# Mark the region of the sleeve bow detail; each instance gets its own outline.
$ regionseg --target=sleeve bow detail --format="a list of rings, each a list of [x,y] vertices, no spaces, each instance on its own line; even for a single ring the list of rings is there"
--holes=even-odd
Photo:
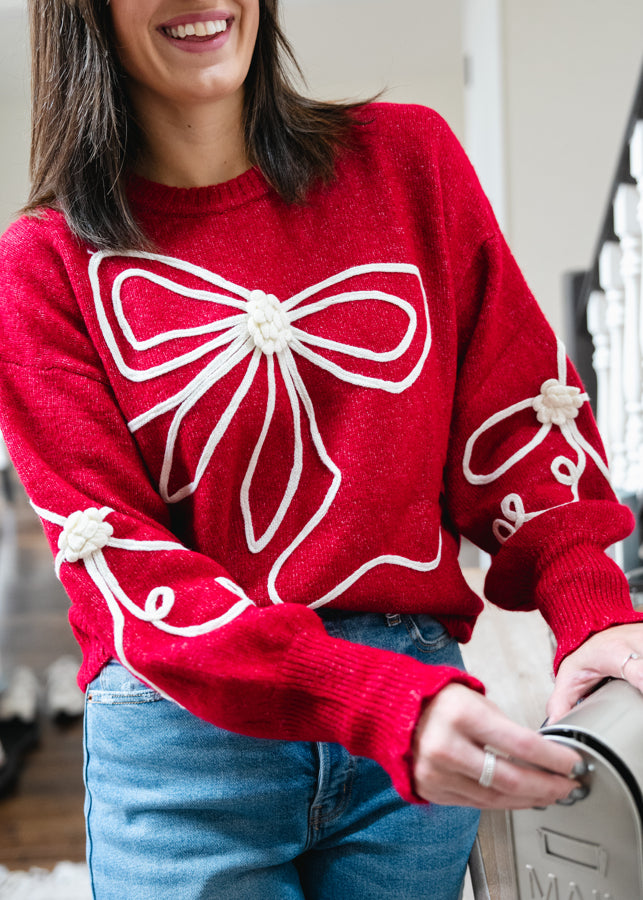
[[[585,470],[589,455],[609,483],[609,472],[599,453],[583,436],[575,421],[583,404],[589,400],[588,395],[575,386],[567,384],[567,365],[564,345],[558,340],[558,377],[545,380],[538,395],[518,402],[488,418],[469,438],[466,444],[463,460],[463,472],[468,482],[474,485],[486,485],[498,480],[543,443],[554,427],[559,429],[563,437],[575,455],[575,460],[559,453],[551,464],[551,472],[558,483],[570,488],[572,496],[569,503],[577,502],[579,498],[579,482]],[[486,473],[475,472],[472,467],[472,461],[478,439],[496,425],[509,419],[516,414],[529,409],[533,409],[540,427],[534,436],[493,471]],[[562,504],[550,508],[527,512],[522,497],[515,491],[505,496],[501,502],[501,510],[504,518],[497,518],[493,523],[493,533],[500,544],[504,543],[526,522]]]

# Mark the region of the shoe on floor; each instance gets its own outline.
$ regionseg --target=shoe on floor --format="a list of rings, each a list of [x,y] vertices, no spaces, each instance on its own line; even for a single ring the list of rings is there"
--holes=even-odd
[[[0,696],[0,797],[9,793],[16,783],[24,757],[38,742],[39,735],[38,714],[39,686],[36,677],[32,670],[20,665],[11,674],[7,686]]]
[[[45,705],[48,713],[57,724],[63,725],[75,720],[84,714],[84,695],[78,686],[77,679],[79,664],[72,656],[62,656],[47,669],[46,696]]]

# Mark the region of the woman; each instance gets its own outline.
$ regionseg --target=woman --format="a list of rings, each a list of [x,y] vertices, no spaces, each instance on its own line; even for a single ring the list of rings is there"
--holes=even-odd
[[[431,111],[378,104],[348,107],[311,103],[295,93],[281,68],[288,47],[277,26],[277,0],[77,0],[33,1],[34,129],[30,210],[2,238],[2,426],[15,462],[56,553],[56,568],[72,600],[70,619],[85,655],[79,681],[88,687],[86,754],[88,854],[96,898],[458,898],[480,808],[518,808],[551,803],[575,790],[582,767],[576,754],[511,723],[484,696],[481,684],[463,672],[457,642],[467,640],[482,603],[467,588],[457,565],[458,534],[465,534],[496,556],[486,583],[490,600],[510,608],[541,608],[558,637],[558,678],[549,713],[558,717],[604,675],[621,675],[640,686],[643,631],[620,572],[602,551],[630,530],[630,514],[615,502],[586,398],[515,266],[469,165],[446,125]]]

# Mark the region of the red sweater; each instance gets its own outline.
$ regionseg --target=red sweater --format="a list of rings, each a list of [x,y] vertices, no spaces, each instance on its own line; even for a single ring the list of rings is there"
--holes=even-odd
[[[594,632],[612,623],[636,621],[623,576],[602,551],[630,531],[631,515],[617,503],[608,485],[599,437],[585,395],[517,269],[464,153],[440,117],[423,108],[374,105],[363,112],[353,148],[341,154],[334,183],[313,189],[305,205],[286,206],[255,168],[223,185],[186,190],[133,180],[131,202],[156,252],[104,253],[78,243],[56,211],[17,221],[0,244],[2,431],[55,552],[57,569],[72,602],[70,619],[85,656],[80,680],[85,685],[111,657],[192,712],[224,728],[261,737],[340,742],[352,752],[380,761],[403,796],[413,798],[409,746],[423,702],[452,680],[481,686],[459,672],[328,637],[314,609],[326,604],[345,610],[431,613],[461,641],[467,641],[482,603],[467,587],[456,562],[460,533],[495,555],[486,585],[489,600],[512,609],[540,608],[558,638],[558,660]]]

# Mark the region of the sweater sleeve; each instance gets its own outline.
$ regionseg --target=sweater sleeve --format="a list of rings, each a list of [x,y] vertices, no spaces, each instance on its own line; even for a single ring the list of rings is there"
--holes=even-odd
[[[531,294],[503,238],[488,213],[494,231],[479,244],[455,289],[459,317],[460,355],[446,484],[450,512],[458,530],[494,556],[486,582],[487,599],[507,609],[540,609],[558,640],[555,669],[564,657],[594,633],[610,625],[642,621],[643,615],[633,611],[625,576],[604,551],[610,545],[624,538],[632,529],[632,513],[618,502],[609,483],[604,451],[586,394],[573,368]]]
[[[530,291],[506,243],[469,160],[447,124],[436,112],[419,107],[394,107],[389,116],[398,143],[405,148],[404,163],[391,176],[405,178],[406,196],[413,200],[413,220],[424,224],[420,239],[428,258],[440,260],[433,277],[444,289],[445,300],[440,325],[448,339],[449,365],[455,373],[451,398],[450,430],[444,470],[444,507],[455,530],[492,554],[493,560],[486,582],[486,597],[499,606],[516,610],[540,608],[558,641],[555,664],[594,633],[610,625],[643,620],[643,614],[633,611],[625,576],[604,550],[630,533],[633,518],[627,508],[619,504],[611,488],[602,445],[586,394],[575,372]]]
[[[353,753],[375,759],[386,769],[401,796],[414,801],[410,761],[412,734],[424,702],[452,680],[482,690],[480,683],[455,669],[429,666],[397,654],[330,638],[315,611],[294,603],[260,608],[216,561],[177,542],[168,511],[155,489],[82,321],[61,257],[50,241],[34,239],[35,225],[15,227],[0,246],[1,320],[3,339],[0,355],[0,423],[10,452],[30,499],[40,516],[56,559],[56,570],[71,600],[70,621],[84,653],[83,681],[113,656],[136,676],[198,716],[223,728],[256,737],[340,742]]]

